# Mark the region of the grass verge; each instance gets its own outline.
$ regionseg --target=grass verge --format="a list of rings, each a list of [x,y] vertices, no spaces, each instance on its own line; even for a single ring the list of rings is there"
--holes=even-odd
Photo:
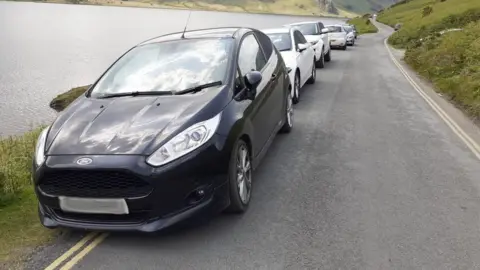
[[[376,20],[391,26],[401,22],[403,27],[389,38],[389,43],[395,47],[406,49],[405,60],[411,67],[434,84],[437,91],[442,93],[479,124],[480,118],[480,34],[480,0],[408,0],[397,4],[381,12]],[[456,31],[443,32],[441,31],[456,29]]]
[[[53,99],[50,103],[50,107],[58,112],[62,111],[72,102],[78,97],[82,94],[86,92],[90,86],[91,85],[87,85],[85,86],[75,87],[68,91],[59,95]]]
[[[361,17],[357,17],[347,21],[347,23],[354,25],[355,25],[359,35],[365,34],[368,33],[377,33],[378,31],[377,27],[371,23],[371,21],[367,18]]]
[[[48,230],[42,227],[38,221],[37,210],[37,204],[31,184],[31,166],[32,158],[37,138],[41,129],[37,129],[21,136],[11,137],[0,139],[0,250],[0,268],[5,269],[2,265],[6,265],[18,259],[18,257],[24,254],[53,237],[56,231]]]

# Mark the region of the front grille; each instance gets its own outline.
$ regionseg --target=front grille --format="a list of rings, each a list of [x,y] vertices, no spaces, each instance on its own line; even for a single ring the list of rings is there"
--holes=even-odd
[[[39,187],[43,193],[55,196],[87,197],[90,198],[127,198],[142,197],[148,195],[153,189],[148,183],[137,177],[127,173],[115,171],[82,171],[58,170],[45,173],[40,181]]]
[[[125,215],[94,214],[69,213],[56,209],[51,209],[51,211],[57,219],[68,222],[85,223],[123,224],[138,224],[142,223],[146,221],[148,216],[148,212],[140,212],[132,213]]]

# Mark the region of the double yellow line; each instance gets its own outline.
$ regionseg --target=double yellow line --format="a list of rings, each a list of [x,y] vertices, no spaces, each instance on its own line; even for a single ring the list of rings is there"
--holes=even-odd
[[[108,233],[91,232],[85,236],[77,243],[48,266],[43,270],[53,270],[57,269],[62,270],[69,270],[81,260],[85,256],[90,252],[98,245],[105,240],[108,235]]]
[[[395,57],[391,51],[387,43],[388,38],[384,39],[384,44],[393,62],[398,68],[407,80],[418,93],[427,103],[451,129],[463,142],[480,161],[480,145],[471,138],[451,117],[430,97],[426,94],[423,90],[412,78],[402,66]]]

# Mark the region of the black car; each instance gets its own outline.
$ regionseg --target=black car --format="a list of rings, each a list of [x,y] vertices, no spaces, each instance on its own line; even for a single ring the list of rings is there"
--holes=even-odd
[[[89,89],[86,93],[77,99],[40,135],[33,164],[35,192],[38,198],[41,223],[47,227],[67,227],[100,230],[134,230],[147,232],[156,231],[198,214],[224,210],[240,213],[246,210],[250,202],[252,187],[252,170],[256,168],[278,132],[288,132],[292,129],[293,111],[288,73],[282,58],[267,36],[256,29],[244,28],[216,28],[175,33],[148,40],[132,48],[117,60]]]

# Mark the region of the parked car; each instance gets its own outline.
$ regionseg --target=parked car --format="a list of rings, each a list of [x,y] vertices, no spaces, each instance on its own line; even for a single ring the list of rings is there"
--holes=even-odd
[[[328,34],[330,39],[330,47],[335,48],[340,48],[344,50],[348,49],[347,48],[347,32],[345,28],[341,25],[339,24],[335,24],[337,25],[329,25],[325,26],[330,30]]]
[[[352,28],[354,35],[354,36],[356,40],[358,36],[358,32],[355,25],[351,24],[347,24],[346,26],[350,26]]]
[[[347,42],[346,40],[347,45],[354,46],[355,44],[355,35],[352,27],[350,26],[344,26],[344,28],[347,32],[346,39],[347,37]]]
[[[41,223],[50,229],[57,226],[99,230],[134,230],[148,232],[159,230],[195,215],[226,209],[238,213],[246,211],[251,199],[254,182],[252,172],[258,165],[278,132],[289,132],[293,127],[293,109],[287,69],[280,54],[266,35],[258,30],[247,28],[216,28],[171,34],[151,39],[135,46],[114,62],[92,86],[61,113],[51,126],[41,131],[33,163],[33,184],[38,199]]]
[[[286,26],[292,26],[298,28],[299,30],[312,45],[315,51],[316,59],[316,63],[317,67],[322,68],[324,67],[324,61],[328,62],[331,61],[331,54],[330,43],[328,33],[328,29],[324,27],[323,23],[319,21],[313,21],[309,22],[304,22],[294,23]]]
[[[295,104],[299,102],[301,87],[306,83],[312,84],[315,83],[316,77],[315,55],[312,46],[298,29],[290,27],[284,27],[282,28],[266,29],[262,31],[268,36],[269,36],[273,43],[281,54],[289,71],[290,81],[293,86],[291,96],[292,94],[293,102]]]

